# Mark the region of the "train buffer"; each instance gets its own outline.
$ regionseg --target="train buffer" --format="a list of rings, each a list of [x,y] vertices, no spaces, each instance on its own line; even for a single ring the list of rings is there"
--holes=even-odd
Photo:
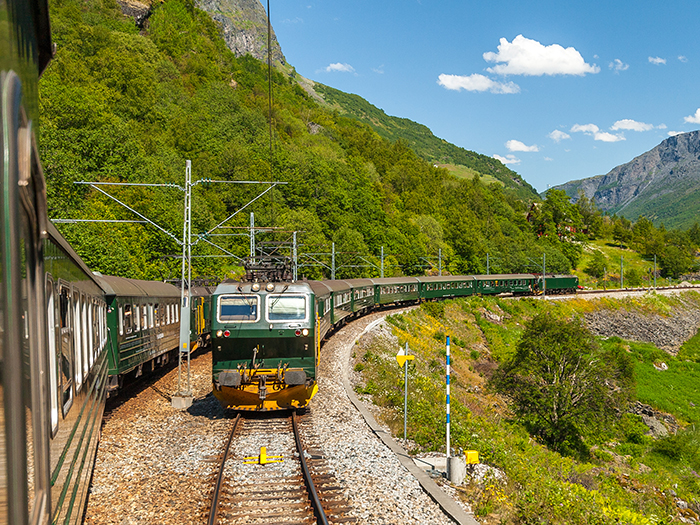
[[[263,465],[271,463],[283,462],[283,455],[267,455],[266,447],[261,447],[259,456],[246,457],[244,463],[245,464],[258,464]]]

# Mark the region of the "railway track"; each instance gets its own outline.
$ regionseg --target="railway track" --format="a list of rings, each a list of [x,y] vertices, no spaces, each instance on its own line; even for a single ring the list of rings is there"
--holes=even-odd
[[[220,466],[213,493],[208,525],[272,523],[283,525],[312,524],[355,523],[356,519],[348,514],[349,506],[333,474],[327,471],[323,458],[305,447],[300,434],[300,417],[293,412],[288,417],[282,417],[266,414],[252,418],[244,418],[239,414],[234,421],[230,435],[221,458]]]

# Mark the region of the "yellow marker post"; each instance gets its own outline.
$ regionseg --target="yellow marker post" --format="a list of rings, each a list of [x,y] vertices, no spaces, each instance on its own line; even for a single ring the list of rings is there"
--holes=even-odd
[[[266,447],[260,447],[260,456],[248,457],[244,458],[247,460],[255,460],[253,461],[244,461],[244,464],[257,464],[264,465],[270,463],[283,462],[283,455],[278,455],[268,456],[266,451]]]
[[[407,437],[407,400],[408,378],[408,361],[414,360],[415,356],[408,354],[408,343],[406,342],[405,349],[401,348],[396,356],[396,360],[400,367],[403,366],[405,373],[405,385],[404,408],[404,439],[408,438]]]

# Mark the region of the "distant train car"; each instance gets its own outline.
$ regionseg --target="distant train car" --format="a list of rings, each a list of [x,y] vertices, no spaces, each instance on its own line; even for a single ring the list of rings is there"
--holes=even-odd
[[[108,393],[113,395],[121,388],[125,377],[129,374],[138,378],[145,370],[150,371],[169,362],[170,358],[175,355],[179,344],[180,303],[181,291],[173,285],[155,281],[147,281],[111,276],[100,275],[96,278],[102,283],[108,308],[107,321],[110,336],[109,353],[109,372]]]
[[[477,294],[477,282],[474,276],[427,276],[415,278],[420,282],[420,296],[422,300],[430,300],[441,299],[451,297],[461,297]]]
[[[224,407],[242,410],[277,410],[306,407],[317,391],[316,376],[317,354],[316,347],[316,303],[314,289],[306,282],[233,282],[227,281],[217,287],[212,297],[212,375],[214,395]]]
[[[579,282],[578,277],[574,275],[546,274],[544,280],[546,286],[543,286],[543,280],[542,275],[537,275],[535,285],[533,287],[536,293],[555,294],[574,294],[578,291]]]

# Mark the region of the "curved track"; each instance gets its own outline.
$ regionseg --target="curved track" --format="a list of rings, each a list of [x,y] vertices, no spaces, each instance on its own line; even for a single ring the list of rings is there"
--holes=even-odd
[[[286,525],[344,523],[356,521],[345,515],[348,506],[343,498],[338,499],[338,490],[334,478],[327,473],[312,473],[313,467],[310,463],[323,459],[310,454],[305,448],[301,438],[296,413],[284,418],[267,415],[245,420],[239,413],[235,420],[223,454],[213,494],[208,524],[278,523]]]

